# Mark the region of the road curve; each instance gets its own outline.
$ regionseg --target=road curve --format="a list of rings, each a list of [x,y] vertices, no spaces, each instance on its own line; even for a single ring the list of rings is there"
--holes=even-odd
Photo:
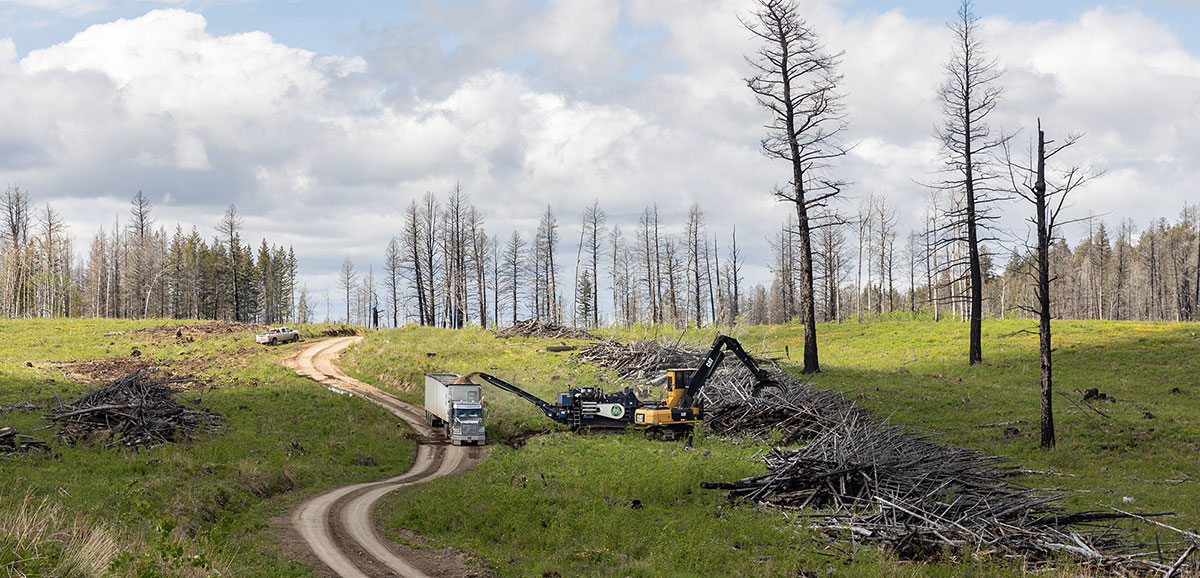
[[[423,409],[403,401],[345,374],[333,363],[341,351],[363,338],[359,337],[344,337],[316,341],[284,362],[287,367],[324,385],[360,396],[384,408],[406,422],[418,437],[417,455],[411,468],[402,474],[377,482],[353,484],[325,492],[297,506],[289,522],[318,559],[336,576],[344,578],[370,578],[389,576],[428,578],[429,574],[402,555],[399,548],[382,537],[374,523],[375,506],[384,495],[400,487],[428,481],[465,470],[477,460],[477,450],[447,444],[438,434],[425,425]]]

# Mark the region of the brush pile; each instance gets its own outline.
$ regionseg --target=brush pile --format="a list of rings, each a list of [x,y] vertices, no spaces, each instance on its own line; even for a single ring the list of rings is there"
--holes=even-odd
[[[622,377],[633,379],[645,379],[656,377],[652,374],[673,368],[686,368],[695,367],[703,356],[702,350],[685,346],[673,345],[655,341],[637,341],[625,344],[614,341],[605,341],[588,346],[576,356],[578,361],[594,364],[617,371]]]
[[[496,332],[496,338],[507,339],[517,337],[530,338],[572,339],[589,340],[599,340],[600,338],[584,330],[549,322],[543,322],[535,319],[523,320],[509,327]]]
[[[774,449],[765,457],[768,473],[732,482],[704,482],[703,488],[728,490],[729,499],[768,504],[787,510],[814,508],[813,525],[832,536],[853,535],[855,539],[882,544],[904,559],[925,559],[966,549],[1019,559],[1026,563],[1048,563],[1067,555],[1099,569],[1141,571],[1162,570],[1154,560],[1170,551],[1140,551],[1130,544],[1129,532],[1112,526],[1112,521],[1133,516],[1118,511],[1065,513],[1056,504],[1063,496],[1034,491],[1009,482],[1004,460],[945,445],[897,427],[884,425],[864,415],[845,414],[847,421],[825,430],[803,448],[792,450]]]
[[[884,423],[835,392],[825,391],[797,381],[781,371],[771,371],[771,383],[763,385],[743,366],[725,362],[713,375],[701,393],[705,403],[705,427],[720,435],[778,440],[779,446],[807,440],[803,449],[775,448],[762,457],[769,472],[731,482],[704,482],[703,488],[727,490],[729,499],[773,506],[812,520],[811,525],[834,538],[852,536],[854,540],[880,544],[906,559],[922,559],[974,551],[1036,563],[1052,563],[1068,555],[1083,564],[1105,572],[1197,575],[1200,563],[1189,559],[1200,544],[1200,536],[1179,530],[1180,543],[1139,545],[1128,530],[1115,525],[1118,520],[1135,518],[1159,525],[1148,518],[1161,514],[1132,514],[1116,510],[1066,513],[1058,504],[1062,495],[1036,491],[1009,481],[1015,470],[1004,459],[944,445],[935,439]],[[612,368],[629,377],[652,377],[649,373],[670,367],[695,367],[702,355],[697,351],[648,342],[625,345],[607,341],[580,352],[579,359]]]
[[[82,440],[103,439],[106,447],[119,446],[133,448],[182,441],[219,430],[224,419],[219,415],[181,401],[171,384],[196,380],[153,380],[147,370],[137,370],[113,381],[110,385],[68,403],[62,404],[44,417],[59,424],[59,437],[72,443]]]
[[[723,364],[714,374],[701,394],[705,402],[705,426],[715,434],[733,437],[750,437],[762,440],[777,439],[779,444],[788,445],[816,437],[845,421],[864,418],[865,413],[838,393],[819,389],[797,382],[781,371],[771,371],[771,384],[759,384],[751,373],[742,366],[735,367]]]
[[[40,451],[45,450],[45,443],[37,440],[29,436],[21,435],[15,428],[9,427],[0,427],[0,455],[9,456],[16,454],[21,454],[30,452],[35,450]]]

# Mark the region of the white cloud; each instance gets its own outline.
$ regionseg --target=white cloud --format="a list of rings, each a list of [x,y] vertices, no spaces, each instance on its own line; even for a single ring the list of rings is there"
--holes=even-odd
[[[743,84],[753,40],[737,19],[747,4],[734,0],[689,1],[551,2],[542,8],[511,0],[494,0],[473,6],[421,2],[415,25],[366,33],[377,46],[365,59],[323,55],[285,45],[260,30],[214,36],[202,14],[170,9],[89,27],[67,41],[20,58],[11,39],[0,40],[0,179],[29,189],[34,198],[89,211],[61,210],[82,238],[126,212],[123,201],[140,189],[149,194],[161,222],[196,224],[206,237],[226,205],[237,202],[251,236],[294,245],[314,295],[347,253],[364,267],[381,253],[406,203],[429,190],[442,195],[458,180],[484,215],[489,231],[503,238],[515,227],[528,237],[546,203],[555,206],[567,240],[583,208],[595,199],[630,236],[644,207],[656,202],[669,229],[681,229],[689,204],[700,203],[722,244],[735,224],[750,261],[767,262],[767,239],[789,211],[771,198],[770,188],[787,180],[787,167],[758,153],[765,116]],[[1071,22],[984,21],[987,49],[1007,68],[1005,99],[991,120],[995,130],[1029,129],[1039,115],[1053,136],[1086,131],[1076,157],[1110,172],[1080,196],[1080,210],[1132,217],[1140,223],[1177,213],[1200,173],[1200,63],[1163,24],[1135,13],[1096,9]],[[813,0],[804,12],[832,52],[845,51],[842,68],[853,153],[833,166],[836,174],[852,182],[843,208],[852,212],[856,195],[878,191],[894,198],[913,227],[929,196],[921,185],[938,166],[933,130],[940,120],[936,92],[948,54],[949,35],[944,23],[914,19],[897,12],[848,19],[836,4]],[[1010,223],[1020,223],[1024,206],[1012,205]]]

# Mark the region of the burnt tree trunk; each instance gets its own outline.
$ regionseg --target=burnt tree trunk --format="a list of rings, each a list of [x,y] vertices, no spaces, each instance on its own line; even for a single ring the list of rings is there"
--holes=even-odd
[[[1047,218],[1047,206],[1045,172],[1045,144],[1044,133],[1039,126],[1038,134],[1037,175],[1034,190],[1037,215],[1038,239],[1037,293],[1039,322],[1039,340],[1041,375],[1041,408],[1040,415],[1041,437],[1041,447],[1047,448],[1055,447],[1055,438],[1052,407],[1052,396],[1053,388],[1052,375],[1050,275],[1049,264],[1049,251],[1051,239],[1051,233]]]

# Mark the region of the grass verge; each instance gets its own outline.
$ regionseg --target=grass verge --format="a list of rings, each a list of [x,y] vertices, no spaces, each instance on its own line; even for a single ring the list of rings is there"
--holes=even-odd
[[[0,576],[239,576],[254,577],[311,576],[311,572],[280,550],[271,520],[303,498],[337,485],[379,479],[407,469],[416,449],[394,417],[363,400],[334,393],[279,366],[279,360],[305,346],[304,342],[275,347],[256,346],[252,338],[255,327],[224,326],[219,332],[206,324],[158,321],[70,320],[0,321],[0,423],[50,442],[49,452],[0,459]],[[183,395],[227,417],[224,432],[182,444],[169,444],[136,451],[109,449],[95,443],[68,445],[54,438],[42,417],[46,409],[85,392],[89,386],[63,376],[63,363],[90,359],[163,365],[211,380],[208,384]],[[39,540],[36,553],[10,522],[38,514],[58,539]],[[306,338],[318,337],[338,327],[312,326],[301,329]],[[95,547],[96,535],[118,548]],[[90,560],[86,565],[71,562],[81,556]]]

